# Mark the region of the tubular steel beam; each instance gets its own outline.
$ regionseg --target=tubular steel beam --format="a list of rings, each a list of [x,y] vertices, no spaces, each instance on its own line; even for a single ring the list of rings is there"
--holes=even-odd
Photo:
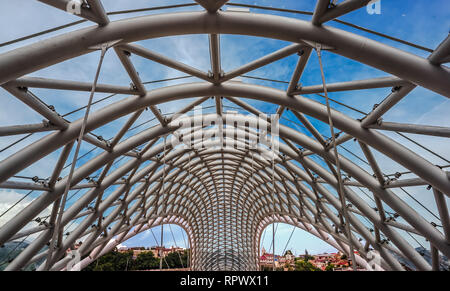
[[[217,34],[241,34],[266,37],[296,42],[300,39],[322,44],[335,48],[333,52],[381,70],[418,85],[422,86],[446,97],[450,97],[449,71],[444,68],[431,64],[428,60],[363,37],[331,27],[311,26],[309,22],[270,15],[253,14],[250,19],[247,14],[236,12],[219,12],[214,14],[201,12],[183,12],[181,13],[154,15],[125,20],[111,22],[106,30],[99,30],[95,28],[88,28],[51,38],[43,42],[11,51],[0,55],[0,67],[4,68],[0,74],[0,85],[37,70],[89,52],[91,47],[110,41],[122,39],[122,42],[131,42],[143,39],[174,35],[202,33]],[[364,50],[359,49],[364,44]]]
[[[447,204],[445,198],[442,193],[438,190],[437,189],[433,189],[435,199],[443,228],[443,229],[447,243],[450,243],[450,218],[448,209]]]
[[[450,35],[447,36],[447,37],[438,47],[428,58],[428,59],[432,64],[439,65],[445,62],[449,62],[450,60]]]
[[[431,243],[430,245],[431,254],[432,266],[432,270],[435,271],[439,271],[440,269],[440,261],[438,248],[437,250]]]
[[[313,25],[319,25],[321,24],[320,19],[326,12],[327,11],[330,4],[330,0],[317,0],[313,15],[311,21]]]
[[[220,35],[216,34],[210,34],[209,37],[210,63],[211,61],[212,76],[215,82],[219,82],[219,80],[221,77],[221,69],[220,48]]]
[[[348,13],[354,10],[356,10],[367,5],[371,0],[346,0],[329,9],[320,17],[319,22],[320,23],[324,23],[331,20]]]
[[[161,64],[185,73],[199,78],[206,81],[210,81],[206,73],[182,63],[176,61],[168,58],[158,53],[149,50],[141,46],[133,44],[124,44],[119,47],[127,51]]]
[[[305,47],[299,54],[299,59],[297,63],[296,67],[292,76],[287,90],[288,94],[295,94],[294,91],[297,90],[297,86],[300,79],[302,75],[310,56],[313,49],[309,47]]]
[[[156,90],[144,97],[130,97],[98,113],[96,118],[92,117],[92,122],[97,119],[98,125],[103,124],[118,117],[137,109],[141,106],[145,106],[161,102],[164,98],[173,100],[185,97],[204,96],[232,96],[253,98],[285,106],[311,116],[322,121],[326,121],[326,111],[324,107],[301,97],[293,98],[278,90],[249,84],[241,84],[234,82],[227,82],[218,87],[213,85],[203,84],[180,85]],[[450,193],[450,186],[446,174],[441,170],[409,150],[377,132],[361,128],[358,122],[336,112],[334,115],[336,127],[350,134],[388,156],[414,172],[419,176],[433,184],[444,193]],[[79,121],[71,124],[70,134],[62,135],[67,137],[59,139],[58,143],[51,142],[52,138],[43,139],[41,144],[35,144],[24,150],[30,153],[36,150],[40,153],[30,156],[19,153],[5,160],[0,163],[0,178],[8,177],[9,173],[14,173],[13,169],[19,169],[29,164],[57,148],[59,144],[63,143],[75,133],[76,129],[80,125]],[[112,117],[111,110],[116,110]],[[48,146],[42,146],[50,142]]]
[[[59,130],[60,128],[56,126],[52,125],[51,126],[48,122],[35,124],[19,125],[0,127],[0,136],[7,136],[24,134],[37,132],[41,132]]]
[[[298,140],[297,141],[298,143]]]
[[[57,126],[62,129],[66,129],[68,127],[68,123],[60,116],[55,112],[53,111],[46,105],[29,93],[27,89],[11,87],[2,87],[18,99],[43,116],[49,120],[53,125]]]
[[[141,80],[138,73],[135,68],[130,59],[130,55],[128,54],[123,50],[121,48],[115,47],[114,49],[121,62],[123,66],[126,70],[132,81],[134,86],[138,92],[142,95],[144,95],[147,91]]]
[[[408,85],[409,83],[397,77],[380,77],[382,78],[377,78],[345,82],[333,83],[327,84],[327,92],[335,92],[357,90],[370,89],[377,88],[392,87]],[[323,85],[314,85],[312,86],[308,86],[302,87],[297,90],[293,91],[293,95],[304,94],[324,93]]]
[[[115,47],[114,49],[120,60],[122,64],[126,70],[138,92],[139,92],[141,96],[145,95],[147,91],[139,75],[131,61],[130,58],[129,52],[125,51],[122,47]],[[157,107],[152,105],[153,106],[148,106],[154,115],[162,125],[166,125],[166,120]]]
[[[37,0],[39,1],[62,10],[68,12],[72,12],[77,15],[78,11],[78,8],[80,13],[79,16],[97,23],[100,25],[105,25],[109,23],[107,17],[99,0],[88,0],[91,7],[89,9],[84,5],[78,6],[78,2],[67,0]]]
[[[292,111],[293,113],[297,118],[312,134],[324,147],[327,147],[327,143],[326,141],[320,133],[303,114],[296,111]]]
[[[385,182],[384,177],[380,168],[379,167],[377,162],[370,149],[366,144],[359,142],[359,144],[363,152],[373,171],[375,176],[383,187],[384,183],[385,185]]]
[[[192,249],[190,267],[195,270],[257,269],[256,253],[265,224],[276,221],[297,225],[345,252],[357,249],[356,263],[366,267],[369,245],[381,253],[381,268],[399,270],[403,268],[390,251],[395,252],[409,260],[420,270],[438,269],[439,251],[450,257],[450,223],[445,197],[450,195],[449,174],[379,131],[392,130],[450,138],[449,128],[384,122],[379,118],[419,84],[450,98],[448,79],[450,72],[440,64],[447,59],[447,38],[427,60],[335,28],[321,27],[322,23],[365,5],[367,1],[347,0],[335,6],[326,1],[318,0],[312,23],[275,16],[217,11],[226,1],[200,1],[208,11],[172,14],[154,15],[117,21],[110,23],[100,1],[90,0],[82,8],[83,13],[91,13],[104,28],[86,28],[0,55],[0,81],[4,88],[49,120],[49,126],[58,130],[32,143],[0,162],[0,188],[44,191],[16,215],[0,227],[0,244],[29,235],[37,235],[36,239],[8,265],[7,270],[19,270],[30,263],[48,258],[38,269],[63,270],[70,260],[64,252],[84,237],[83,245],[78,249],[81,256],[88,256],[80,265],[85,266],[126,239],[156,225],[178,223],[187,230]],[[25,88],[30,87],[71,90],[92,91],[92,84],[86,83],[26,77],[22,75],[89,52],[100,44],[119,40],[121,44],[114,48],[136,88],[99,84],[98,92],[133,94],[88,115],[85,140],[105,150],[71,172],[70,178],[59,178],[75,140],[84,126],[82,119],[69,123]],[[333,47],[333,52],[395,75],[389,77],[330,84],[327,91],[353,90],[394,86],[393,92],[360,122],[333,109],[332,116],[324,105],[296,94],[323,91],[323,86],[296,88],[312,49],[296,43]],[[211,76],[138,46],[127,43],[144,39],[192,33],[210,34]],[[219,35],[225,33],[261,36],[290,41],[294,44],[223,75],[221,68]],[[295,52],[303,47],[303,51],[286,92],[262,86],[226,81]],[[129,58],[131,52],[200,78],[208,82],[178,85],[147,91]],[[285,107],[293,112],[316,139],[283,125],[279,126],[279,135],[284,142],[278,144],[278,152],[271,162],[267,157],[270,152],[260,144],[250,150],[250,140],[257,139],[266,146],[269,139],[262,129],[273,126],[267,115],[238,98],[248,98],[278,105],[277,113],[281,115]],[[416,210],[388,188],[427,184],[432,186],[442,225],[443,233],[433,226]],[[330,145],[306,116],[325,123],[330,122],[344,135],[335,141],[338,145],[353,138],[357,140],[374,174],[369,173],[347,158],[330,150]],[[35,228],[29,223],[51,205],[57,208],[66,190],[86,189],[60,216],[60,229],[65,231],[77,221],[66,237],[61,237],[59,250],[38,253],[53,236],[54,215]],[[10,180],[29,166],[62,148],[48,183],[28,183]],[[194,126],[195,131],[182,135],[190,141],[190,147],[174,146],[181,136],[175,131],[185,124],[192,124],[196,117],[183,115],[212,96],[216,99],[216,114],[202,115],[202,124]],[[415,174],[417,178],[398,180],[386,180],[370,149],[376,150]],[[162,123],[121,140],[146,108],[150,108]],[[402,235],[400,231],[419,235],[430,242],[433,258],[431,266]],[[110,142],[94,137],[91,132],[125,116],[130,117]],[[198,98],[166,120],[156,105],[194,97]],[[0,127],[0,136],[42,131],[45,122],[41,125]],[[262,119],[259,125],[251,121],[256,117],[223,111],[223,97]],[[349,186],[364,187],[373,193],[378,213]],[[386,219],[383,203],[407,223]],[[338,163],[350,180],[340,183],[333,165]],[[330,187],[344,192],[349,205],[337,197]],[[337,214],[346,209],[346,233]],[[194,138],[211,136],[218,133],[221,139],[199,141]],[[370,231],[361,216],[366,218],[376,232]],[[69,1],[44,1],[59,6]],[[112,166],[125,156],[127,160],[116,167]],[[393,245],[382,244],[382,235]],[[108,196],[103,193],[116,185]],[[314,161],[308,155],[315,155],[320,161]],[[166,137],[173,133],[173,137],[166,144]],[[221,237],[226,228],[229,237]],[[329,168],[321,166],[324,160]]]
[[[23,77],[16,80],[11,81],[7,83],[8,86],[23,87],[40,88],[61,90],[82,91],[90,92],[92,88],[92,83],[61,80],[44,78],[28,77]],[[96,92],[106,93],[127,94],[136,94],[137,92],[128,86],[123,86],[100,84],[96,84]]]
[[[215,13],[218,10],[230,0],[193,0],[199,4],[209,12],[211,13]]]
[[[367,128],[377,129],[381,130],[394,131],[409,133],[424,135],[443,137],[450,138],[450,128],[448,127],[429,126],[425,125],[409,124],[390,122],[386,122],[382,121],[377,124],[368,125]]]
[[[300,44],[293,44],[288,46],[263,57],[244,65],[225,74],[220,80],[222,82],[229,80],[259,68],[293,54],[301,50],[304,46]]]
[[[393,89],[391,94],[380,104],[370,113],[361,121],[361,124],[364,128],[377,122],[377,120],[404,97],[412,91],[416,86],[414,85],[409,85],[402,87],[397,87]]]
[[[101,0],[87,0],[90,9],[96,17],[97,19],[97,23],[102,26],[106,25],[110,22],[105,10],[101,2]]]
[[[0,183],[0,188],[7,189],[14,189],[29,190],[44,191],[48,191],[51,189],[46,186],[42,184],[32,183],[21,182],[15,181],[5,181],[7,182]]]

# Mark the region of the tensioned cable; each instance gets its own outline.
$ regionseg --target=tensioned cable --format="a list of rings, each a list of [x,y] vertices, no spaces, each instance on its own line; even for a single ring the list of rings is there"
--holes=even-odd
[[[148,84],[152,84],[171,81],[182,79],[191,78],[194,76],[181,76],[179,77],[178,77],[163,79],[151,81],[143,82],[144,85]],[[101,102],[111,98],[117,95],[121,95],[122,94],[115,93],[113,94],[111,94],[92,103],[92,105],[94,105]],[[79,108],[62,115],[62,117],[65,117],[77,112],[86,108],[86,106],[82,106],[84,107],[79,107]]]
[[[6,210],[2,213],[0,214],[0,218],[5,215],[5,214],[11,210],[21,202],[34,192],[34,190],[31,190]],[[75,195],[79,193],[82,189],[80,189],[77,191],[71,196],[66,200],[69,201],[75,196]],[[46,215],[48,216],[40,217],[40,218],[45,220],[46,219],[52,215]]]
[[[450,161],[446,159],[440,155],[424,146],[416,141],[412,139],[397,131],[395,131],[396,133],[406,139],[420,147],[437,157],[443,160],[448,164],[450,164]]]
[[[443,160],[447,161],[447,165],[438,167],[442,168],[440,169],[450,167],[450,162],[438,154],[422,145],[400,133],[396,132],[398,134],[407,139],[426,150],[432,154]],[[364,115],[367,115],[367,113],[346,104],[333,99],[329,97],[328,98],[332,101],[347,108]],[[186,75],[186,76],[152,81],[144,82],[144,84],[155,83],[180,79],[193,77]],[[34,134],[32,132],[26,136],[11,144],[5,148],[0,151],[0,153],[32,135]],[[278,80],[261,78],[257,77],[247,76],[246,77],[250,78],[263,80],[267,81],[285,83],[289,83],[287,82]],[[100,99],[92,104],[95,104],[108,99],[118,94],[113,94]],[[85,108],[85,105],[71,112],[65,114],[61,117],[64,117],[79,111]],[[150,122],[156,118],[143,123],[130,129],[130,131],[146,123]],[[363,159],[355,155],[350,151],[345,148],[344,149],[348,152],[366,163]],[[236,107],[223,105],[230,108],[237,109]],[[324,98],[326,97],[320,94],[314,94]],[[290,121],[295,123],[295,122],[286,118],[282,117],[282,118]],[[407,174],[412,172],[408,171],[401,174]],[[386,174],[386,176],[391,176],[396,174]],[[94,147],[92,150],[96,149],[98,147]],[[338,146],[343,147],[342,144]],[[213,106],[209,106],[212,108]]]
[[[1,153],[5,151],[15,145],[24,140],[33,135],[33,133],[30,133],[25,136],[15,141],[9,145],[4,148],[0,150],[0,154]]]
[[[415,198],[408,192],[402,187],[399,187],[400,191],[401,190],[417,203],[422,207],[434,217],[439,221],[441,221],[441,219],[430,210],[423,204]]]
[[[275,227],[275,231],[274,231],[276,234],[279,224],[280,223],[275,223],[275,222],[272,224],[276,224]],[[268,249],[270,252],[270,250],[272,247],[272,240],[271,243]]]
[[[261,240],[261,244],[260,245],[264,247],[264,241],[267,228],[265,228],[263,232],[262,239]]]
[[[167,8],[171,8],[185,6],[196,5],[198,4],[192,3],[194,4],[182,5],[175,5],[163,7],[156,7],[145,9],[129,10],[120,12],[116,12],[108,13],[109,14],[115,14],[128,13],[145,11],[152,10]],[[258,7],[254,6],[254,8],[258,8],[271,10],[275,10],[276,9],[270,9],[266,7]],[[286,10],[284,11],[287,12],[300,13],[300,11]],[[229,3],[230,5],[241,6],[246,6],[250,7],[249,5],[233,4]],[[303,14],[307,14],[309,15],[312,13],[308,12],[304,12]],[[392,39],[391,37],[384,35],[386,37],[390,39]],[[445,159],[438,155],[440,158],[446,160],[447,162],[449,161]],[[416,45],[408,43],[411,45],[417,47]],[[355,27],[357,26],[351,24],[354,28]],[[282,11],[282,9],[277,9],[277,10]],[[425,147],[422,147],[427,150],[429,150]],[[343,24],[345,22],[339,21]],[[428,51],[429,49],[424,48]],[[357,28],[361,28],[359,27],[357,27]]]
[[[270,82],[285,84],[289,84],[289,82],[275,79],[265,78],[257,77],[255,76],[243,75],[239,77],[258,80]],[[367,113],[348,105],[334,99],[330,97],[328,97],[329,100],[334,102],[347,108],[364,115],[367,115]],[[326,97],[320,94],[316,93],[314,95],[320,96],[320,97],[324,98]]]
[[[176,248],[178,249],[177,243],[176,242],[175,237],[174,235],[170,224],[168,224],[170,232],[171,232],[172,238],[174,242]],[[179,257],[180,261],[181,264],[183,269],[184,269],[184,265],[180,254],[178,250],[175,252],[177,252]]]
[[[441,169],[445,167],[445,168],[450,167],[450,161],[446,159],[437,153],[431,150],[414,140],[397,131],[393,131],[408,140],[427,151],[433,155],[447,162],[447,165],[443,166],[439,166]],[[329,100],[354,111],[364,115],[368,115],[368,113],[366,113],[358,109],[346,104],[336,100],[329,97],[328,98]],[[250,78],[262,80],[266,81],[282,83],[286,83],[285,81],[255,77],[250,77]],[[323,98],[327,98],[325,96],[316,93],[315,95],[319,96]],[[394,174],[390,174],[386,176],[396,175]],[[405,172],[405,174],[407,173],[411,173],[410,170],[409,172]]]
[[[85,18],[84,19],[69,23],[36,33],[23,37],[2,43],[1,42],[0,47],[8,46],[9,45],[26,40],[47,34],[53,32],[54,32],[70,27],[83,23],[88,22]],[[190,3],[186,4],[182,4],[165,6],[161,6],[146,8],[130,10],[125,10],[105,13],[108,15],[116,15],[134,13],[150,11],[154,10],[158,10],[176,8],[192,6],[197,6],[197,3]]]
[[[12,250],[7,253],[3,261],[1,263],[0,261],[0,266],[4,266],[2,265],[9,263],[9,260],[11,259],[8,259],[11,254],[21,245],[25,242],[25,240],[31,235],[27,235],[23,240],[18,243],[16,243],[16,245]]]
[[[296,228],[296,226],[293,226],[293,229],[285,246],[282,253],[280,254],[284,255],[289,243]]]
[[[154,239],[157,246],[159,245],[155,235],[154,234],[152,228],[150,228],[151,233]],[[164,260],[168,268],[169,270],[170,268],[170,267],[165,258],[164,256],[163,258],[162,249],[163,248],[161,245],[160,249],[161,247],[161,256]]]
[[[350,252],[351,257],[353,262],[352,266],[354,271],[357,271],[355,257],[352,239],[352,235],[351,230],[349,217],[346,208],[346,201],[342,178],[341,171],[340,161],[337,149],[336,140],[335,138],[333,121],[331,113],[331,109],[328,98],[327,85],[325,80],[325,76],[323,68],[322,60],[321,49],[320,45],[317,45],[316,50],[319,62],[320,71],[323,84],[324,92],[326,99],[328,118],[329,127],[330,127],[332,141],[335,158],[336,163],[337,177],[339,191],[338,192],[340,199],[342,209],[342,213],[345,218],[345,226],[348,237]]]
[[[259,77],[252,76],[246,75],[241,75],[240,77],[251,79],[260,80],[264,81],[280,83],[289,84],[289,82],[285,81],[271,79]]]
[[[24,199],[26,197],[22,197],[21,199],[8,209],[3,213],[0,216],[0,217],[4,215],[5,213],[9,211],[17,205],[20,201]],[[69,200],[71,199],[83,189],[79,189],[71,196],[67,199],[67,201],[71,201]],[[40,220],[44,220],[44,221],[50,217],[52,215],[48,215],[46,216],[38,217],[35,219],[39,218]],[[33,190],[26,194],[27,195],[28,195],[35,191]],[[73,221],[75,221],[74,219]]]
[[[55,242],[59,245],[62,238],[62,229],[60,229],[60,226],[65,207],[67,196],[70,189],[73,175],[75,168],[76,162],[82,142],[86,127],[87,121],[90,111],[94,95],[100,72],[105,55],[108,48],[102,45],[100,58],[94,80],[85,114],[80,132],[71,167],[64,192],[56,221],[53,232],[51,242],[49,249],[49,254],[47,259],[46,268],[49,267],[53,258],[53,248],[56,247]]]
[[[189,247],[189,246],[186,240],[183,229],[180,230],[183,238],[184,244],[187,250],[188,249]],[[190,264],[189,255],[190,249],[188,250],[187,251],[187,262],[186,268],[188,268],[188,266],[190,270]]]
[[[274,140],[273,136],[271,137],[272,141],[271,145],[272,165],[272,204],[273,210],[272,217],[273,215],[273,220],[275,220],[275,180],[274,176],[275,168],[275,157]],[[275,231],[274,224],[272,224],[272,234],[273,254],[273,271],[275,271],[275,260],[276,256],[275,251]]]
[[[0,218],[2,217],[8,212],[21,202],[29,196],[33,191],[34,190],[30,191],[26,194],[20,199],[11,206],[1,214],[0,213]]]
[[[392,131],[413,143],[427,151],[433,155],[443,160],[448,164],[450,164],[450,161],[446,159],[434,151],[431,150],[414,140],[406,136],[400,132],[398,131]],[[338,104],[346,107],[359,113],[366,115],[368,115],[368,113],[364,113],[364,112],[351,106],[345,104],[341,102],[334,100],[333,101]],[[324,98],[326,97],[320,94],[314,94]]]
[[[176,80],[188,78],[192,78],[192,76],[182,76],[180,77],[170,78],[152,81],[143,82],[143,84],[149,84],[163,82]],[[35,133],[30,133],[16,141],[2,149],[0,149],[0,153],[12,147],[22,141],[33,135]],[[118,94],[115,93],[107,96],[96,101],[91,104],[94,105],[118,95]],[[70,112],[63,114],[62,117],[66,117],[77,112],[86,108],[86,106],[82,106]],[[98,148],[96,147],[95,146],[92,150],[82,156],[80,156],[80,158],[85,156],[94,150]],[[40,99],[38,99],[42,102],[48,107],[49,106],[45,103]],[[62,169],[68,168],[67,167],[71,164],[67,165]],[[135,127],[130,129],[129,131],[130,131],[136,128],[137,126]]]
[[[249,153],[251,153],[252,160],[251,165],[251,172],[249,177],[248,180],[251,184],[251,180],[253,179],[255,171],[254,166],[254,154],[253,152],[249,150],[248,152]],[[260,255],[261,257],[260,249],[260,245],[262,244],[259,244],[258,247],[258,256],[257,260],[258,264],[257,270],[259,270],[260,262]],[[247,205],[246,204],[249,198],[249,194],[245,199],[243,205]],[[253,146],[254,145],[249,145],[249,149]],[[265,234],[265,229],[264,231],[264,236]],[[247,236],[248,238],[248,234],[247,232]],[[253,253],[255,253],[254,251]],[[264,241],[264,238],[263,239]]]
[[[413,235],[409,232],[406,231],[407,234],[420,246],[425,249],[426,249]]]
[[[372,30],[344,21],[337,19],[332,19],[332,21],[375,35],[397,42],[425,51],[432,53],[432,49],[419,45],[397,38]],[[80,24],[89,21],[87,20],[83,19],[46,30],[23,37],[9,41],[0,44],[0,48],[6,46],[43,35]],[[134,13],[158,10],[178,8],[193,6],[197,6],[197,3],[186,3],[188,4],[183,4],[145,8],[129,10],[125,10],[105,13],[108,15],[117,15]],[[308,15],[313,15],[314,12],[289,9],[268,7],[266,6],[253,5],[237,3],[226,3],[227,6],[232,6],[252,8],[271,11],[285,12],[290,13]]]
[[[382,37],[386,38],[390,40],[404,44],[415,48],[429,52],[433,52],[433,50],[429,48],[419,45],[397,38],[372,30],[344,21],[337,19],[332,19],[332,21],[360,30]],[[289,9],[280,8],[276,8],[264,6],[244,4],[232,3],[228,3],[225,5],[232,6],[237,6],[251,8],[266,10],[276,11],[281,12],[285,12],[297,14],[309,15],[313,15],[314,12]]]
[[[165,198],[166,194],[165,189],[166,167],[166,141],[167,135],[165,135],[164,138],[164,151],[163,149],[164,154],[163,159],[164,157],[163,166],[163,170],[162,187],[163,195],[162,193],[164,212],[166,211],[166,202]],[[161,249],[160,268],[160,272],[162,269],[162,261],[163,253],[162,249],[163,243],[163,225],[164,225],[161,221]]]
[[[337,99],[333,99],[329,97],[328,98],[329,100],[334,102],[335,103],[345,107],[354,111],[363,115],[367,115],[369,113],[366,113],[356,108],[341,102],[336,100]],[[316,93],[315,95],[319,96],[323,98],[327,98],[321,94]]]
[[[24,199],[27,197],[22,197],[21,199],[8,209],[3,213],[0,216],[1,217],[13,208]],[[69,201],[83,189],[79,189],[79,190],[72,194],[67,200],[68,201]],[[113,165],[115,164],[125,157],[126,156],[122,156],[113,163]],[[47,215],[49,216],[41,217],[41,219],[46,219],[52,215]],[[74,219],[71,224],[66,228],[70,228],[70,227],[75,221]],[[34,191],[30,191],[27,195],[31,194]],[[73,163],[71,163],[65,167],[63,168],[65,168],[71,165]],[[98,174],[92,178],[94,178],[94,179],[100,174]],[[96,201],[93,201],[89,204],[92,204]],[[25,177],[23,178],[27,178],[29,177]],[[79,159],[78,157],[77,161]]]
[[[151,84],[163,82],[172,81],[182,79],[191,78],[194,76],[180,76],[182,77],[177,77],[158,80],[152,81],[143,82],[143,84]],[[0,153],[4,152],[5,151],[13,146],[26,139],[33,135],[35,133],[30,133],[25,136],[21,138],[9,145],[2,149],[0,149]],[[94,105],[118,95],[120,95],[116,93],[114,93],[98,100],[92,103],[92,105]],[[73,114],[86,108],[86,106],[83,106],[62,115],[60,116],[63,117],[63,118]],[[35,97],[47,107],[49,107],[49,105],[48,105],[35,95],[33,94]],[[99,137],[92,133],[91,134],[97,137]]]

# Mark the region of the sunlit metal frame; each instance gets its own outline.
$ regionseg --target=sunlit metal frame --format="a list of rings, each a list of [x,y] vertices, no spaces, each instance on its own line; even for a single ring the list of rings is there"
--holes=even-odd
[[[96,22],[98,26],[77,30],[8,52],[0,55],[0,83],[3,88],[49,121],[39,124],[0,127],[0,136],[49,131],[48,135],[0,162],[0,188],[37,190],[44,192],[16,216],[0,228],[0,244],[34,233],[39,235],[23,252],[8,265],[7,270],[17,270],[46,257],[46,252],[54,252],[53,261],[43,265],[38,269],[64,270],[67,263],[65,252],[84,236],[84,243],[78,252],[89,256],[80,263],[83,267],[120,243],[141,231],[162,223],[178,223],[187,231],[192,249],[191,267],[195,270],[257,270],[261,231],[265,226],[276,221],[293,224],[309,231],[348,254],[350,245],[358,252],[357,263],[366,268],[369,248],[377,250],[382,257],[381,268],[387,270],[404,270],[392,253],[408,258],[419,270],[431,270],[432,266],[399,234],[398,229],[425,237],[441,253],[450,258],[450,226],[447,206],[443,195],[450,196],[450,182],[448,173],[383,134],[384,129],[450,138],[450,128],[383,122],[380,118],[418,85],[450,98],[450,70],[442,64],[448,60],[450,44],[449,37],[426,59],[402,51],[367,38],[322,24],[327,21],[364,6],[368,1],[349,0],[332,7],[328,1],[319,0],[311,22],[271,15],[218,10],[226,1],[196,1],[208,11],[145,16],[110,22],[99,0],[88,0],[81,16]],[[75,57],[95,51],[105,45],[113,48],[134,84],[131,88],[114,85],[98,84],[95,91],[132,95],[90,114],[85,131],[90,132],[123,116],[130,117],[111,142],[105,142],[86,134],[83,140],[105,151],[77,168],[71,181],[58,177],[82,126],[82,119],[70,123],[40,102],[29,92],[28,88],[90,91],[93,84],[29,77],[25,75]],[[251,116],[224,112],[220,97],[225,97],[253,115],[261,115],[259,111],[239,98],[250,98],[279,105],[278,114],[287,109],[291,110],[315,138],[310,137],[286,126],[280,126],[280,153],[276,158],[275,172],[269,162],[261,157],[263,150],[216,149],[213,142],[210,148],[201,150],[172,148],[156,142],[177,130],[175,116],[165,117],[158,110],[158,104],[193,97],[199,98],[178,113],[186,113],[210,97],[215,97],[218,115],[243,125]],[[328,123],[327,107],[300,95],[325,91],[322,85],[301,87],[297,85],[311,52],[318,47],[392,74],[386,77],[326,85],[329,92],[388,87],[393,87],[392,94],[361,121],[355,120],[336,110],[332,110],[333,125],[344,133],[338,144],[356,138],[374,172],[369,173],[343,156],[338,157],[343,171],[355,181],[344,180],[345,196],[352,207],[343,205],[323,184],[338,189],[338,181],[334,167],[337,158],[330,149],[330,143],[314,128],[306,116]],[[132,43],[144,39],[187,34],[206,34],[210,35],[211,72],[203,72]],[[285,40],[294,44],[229,72],[222,72],[220,61],[220,34],[248,35]],[[85,217],[55,250],[40,252],[51,238],[54,230],[51,224],[31,229],[23,229],[29,222],[60,198],[68,182],[72,189],[90,189],[63,213],[61,228],[76,218]],[[177,85],[147,91],[128,55],[135,54],[199,78],[205,82]],[[238,76],[297,52],[300,57],[287,91],[233,81]],[[434,227],[415,210],[389,189],[409,185],[432,185],[443,228],[442,232]],[[61,155],[49,182],[45,185],[12,181],[11,177],[48,155],[62,148]],[[375,149],[417,175],[417,179],[390,181],[385,180],[370,149]],[[122,141],[124,136],[147,106],[161,123]],[[374,210],[349,187],[354,185],[366,188],[373,193],[378,209]],[[409,224],[403,224],[386,219],[381,203],[386,204]],[[346,235],[338,215],[344,208],[348,213],[351,236]],[[115,171],[109,172],[112,163],[124,154],[130,159]],[[99,180],[85,184],[80,183],[98,169],[104,170]],[[375,235],[355,215],[363,215],[374,225]],[[41,1],[64,10],[67,0]],[[314,154],[330,164],[327,170],[311,159]],[[271,175],[277,180],[274,205],[271,196]],[[102,201],[102,193],[112,185],[120,186]],[[392,243],[379,240],[382,232]],[[111,207],[113,211],[103,219],[103,212]],[[94,209],[85,209],[93,201],[97,201]],[[140,165],[151,160],[149,165],[139,169]],[[250,134],[261,136],[256,128]],[[216,117],[203,115],[205,121]],[[363,238],[367,243],[363,246],[358,238]],[[199,128],[204,134],[210,129]],[[222,128],[224,136],[229,128]],[[301,163],[301,168],[291,161]],[[227,217],[226,222],[217,217]]]

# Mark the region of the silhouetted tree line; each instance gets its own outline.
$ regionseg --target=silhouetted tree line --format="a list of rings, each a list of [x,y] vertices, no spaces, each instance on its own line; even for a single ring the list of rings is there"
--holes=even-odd
[[[154,256],[154,254],[150,251],[141,253],[133,260],[133,251],[121,252],[114,250],[93,262],[83,270],[86,271],[123,271],[144,270],[159,269],[160,263],[160,259]],[[164,258],[162,262],[163,269],[184,268],[188,267],[188,251],[187,250],[179,253],[175,252],[171,252]]]

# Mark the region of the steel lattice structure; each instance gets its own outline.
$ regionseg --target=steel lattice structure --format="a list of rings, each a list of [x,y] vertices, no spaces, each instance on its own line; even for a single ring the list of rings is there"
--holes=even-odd
[[[269,223],[282,222],[300,227],[348,254],[358,251],[355,261],[362,267],[367,267],[369,249],[375,249],[381,256],[380,268],[386,270],[404,270],[393,253],[407,258],[420,270],[436,269],[438,252],[450,258],[450,223],[445,197],[450,195],[449,173],[382,133],[387,130],[450,138],[450,128],[386,122],[379,119],[418,85],[450,98],[450,70],[443,64],[450,60],[450,38],[446,40],[425,59],[367,38],[324,24],[338,17],[367,5],[368,0],[347,0],[334,6],[327,0],[318,0],[310,22],[274,15],[220,10],[227,0],[195,0],[207,10],[151,15],[110,22],[100,0],[86,0],[79,15],[97,25],[70,32],[10,51],[0,55],[0,83],[3,88],[46,119],[45,123],[0,127],[0,137],[37,132],[49,132],[46,136],[18,151],[0,162],[0,188],[42,191],[39,197],[0,228],[0,244],[26,237],[32,234],[37,238],[8,265],[7,270],[19,270],[31,263],[43,260],[38,270],[64,270],[71,259],[65,252],[81,239],[84,243],[78,250],[84,258],[79,265],[83,267],[129,238],[151,227],[167,223],[178,224],[186,230],[192,250],[191,265],[193,270],[257,270],[261,232]],[[115,52],[134,83],[132,87],[28,77],[30,73],[97,50]],[[386,72],[388,77],[305,87],[297,86],[310,55],[322,51],[337,54]],[[69,122],[49,108],[30,92],[30,88],[38,88],[123,94],[128,96],[91,114],[85,119]],[[154,52],[132,42],[159,37],[208,33],[210,42],[211,72],[204,72]],[[163,116],[157,106],[170,101],[196,97],[196,101],[179,110],[179,114],[187,113],[211,97],[216,99],[216,114],[205,114],[200,117],[205,124],[226,119],[239,126],[223,126],[222,121],[214,127],[201,126],[188,134],[204,136],[219,131],[220,141],[207,141],[204,147],[173,147],[166,141],[180,138],[172,134],[180,127],[179,121],[194,124],[195,115],[177,119],[179,115]],[[266,158],[267,146],[246,147],[246,137],[264,139],[268,136],[258,128],[244,129],[238,125],[251,123],[252,116],[266,115],[240,98],[249,98],[279,105],[278,115],[289,109],[311,133],[313,138],[285,125],[279,125],[279,150],[272,160]],[[246,35],[289,41],[291,45],[229,72],[221,72],[220,34]],[[391,94],[361,121],[301,95],[315,93],[393,87]],[[138,55],[196,77],[203,81],[147,90],[129,57],[130,53]],[[232,79],[297,52],[299,57],[287,91],[239,82]],[[431,185],[438,208],[442,228],[437,229],[390,189],[414,185]],[[15,175],[55,151],[61,152],[49,179],[42,183],[26,183],[12,180]],[[81,131],[84,141],[104,151],[76,168],[70,176],[58,178],[76,144]],[[372,152],[373,148],[407,169],[417,178],[387,180]],[[352,139],[356,139],[373,171],[369,173],[333,148]],[[433,267],[400,235],[399,230],[423,236],[432,244]],[[150,108],[160,123],[125,139],[125,135],[146,108]],[[124,116],[129,118],[113,139],[107,141],[91,136],[93,131]],[[307,118],[316,119],[341,132],[341,137],[326,139]],[[371,208],[350,186],[362,187],[372,193],[378,208]],[[245,115],[223,111],[222,96],[251,114]],[[70,206],[64,208],[66,185],[69,192],[85,189],[85,193]],[[53,208],[49,220],[34,227],[27,227],[47,207]],[[70,0],[39,0],[64,11]],[[383,208],[388,205],[406,224],[390,219]],[[63,235],[70,223],[76,219],[81,221],[69,234]],[[113,163],[122,157],[126,160],[118,168],[110,171]],[[243,146],[238,148],[221,146],[225,140]],[[100,169],[102,174],[86,183],[82,182]],[[324,167],[315,161],[312,156],[320,157],[329,167]],[[106,198],[101,195],[114,185],[114,190]],[[360,220],[362,216],[370,221],[371,229]],[[273,121],[266,116],[265,125],[269,129]]]

